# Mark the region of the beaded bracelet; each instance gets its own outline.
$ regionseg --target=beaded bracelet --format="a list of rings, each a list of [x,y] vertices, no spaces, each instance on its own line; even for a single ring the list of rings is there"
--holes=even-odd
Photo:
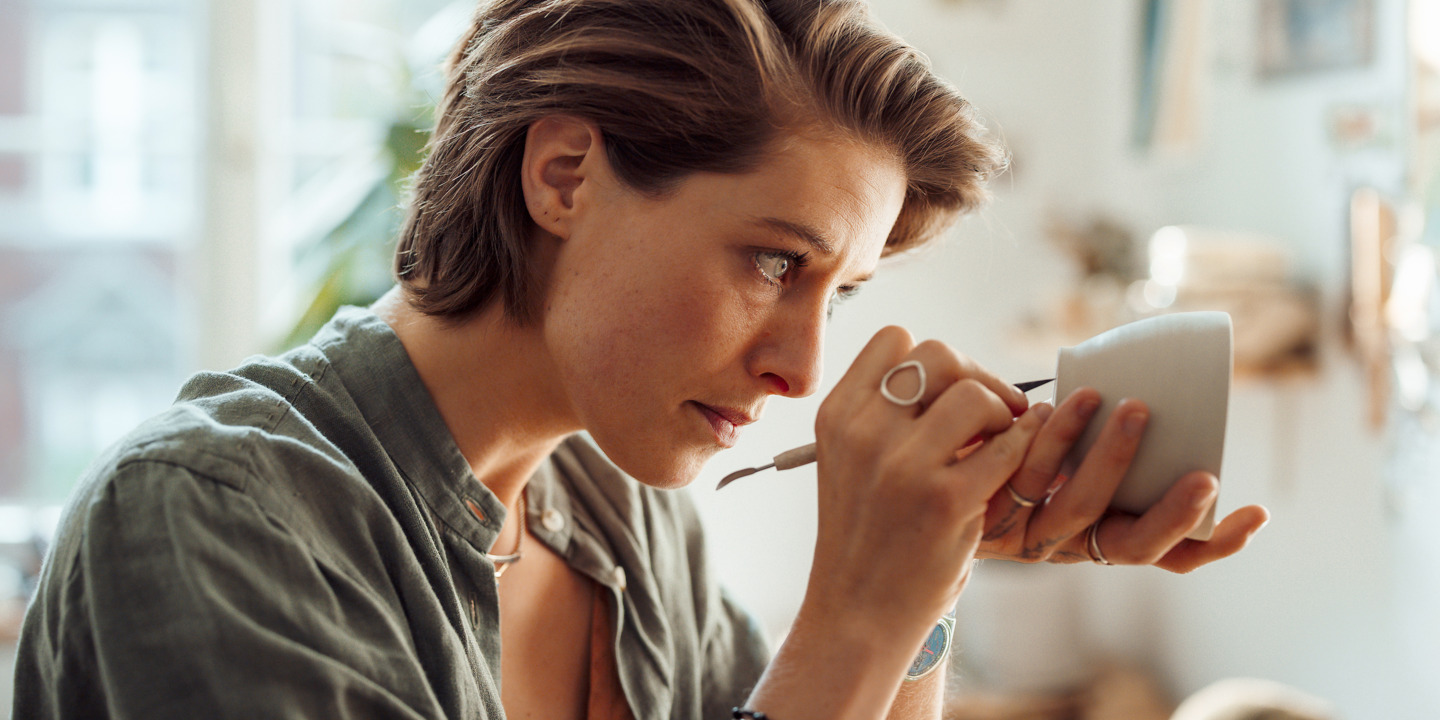
[[[737,707],[732,708],[732,720],[770,720],[765,713]]]

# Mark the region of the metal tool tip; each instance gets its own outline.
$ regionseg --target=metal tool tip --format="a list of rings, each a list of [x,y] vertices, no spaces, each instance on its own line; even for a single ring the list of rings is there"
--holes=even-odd
[[[736,471],[724,477],[716,486],[716,490],[719,490],[736,480],[775,466],[773,462],[762,466],[749,468]]]

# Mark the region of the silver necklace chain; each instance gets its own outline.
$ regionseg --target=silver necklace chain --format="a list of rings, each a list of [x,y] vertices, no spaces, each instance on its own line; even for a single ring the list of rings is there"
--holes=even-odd
[[[497,555],[485,552],[487,558],[495,565],[495,577],[498,581],[509,567],[520,560],[523,555],[522,551],[524,539],[527,529],[527,523],[525,503],[525,494],[522,489],[517,505],[517,511],[520,522],[519,532],[514,550],[510,555]]]

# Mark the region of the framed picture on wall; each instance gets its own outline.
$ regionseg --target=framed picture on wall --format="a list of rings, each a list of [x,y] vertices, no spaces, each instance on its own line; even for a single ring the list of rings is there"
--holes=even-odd
[[[1375,13],[1374,0],[1259,0],[1258,57],[1259,72],[1262,77],[1275,77],[1364,66],[1371,62],[1374,52]]]

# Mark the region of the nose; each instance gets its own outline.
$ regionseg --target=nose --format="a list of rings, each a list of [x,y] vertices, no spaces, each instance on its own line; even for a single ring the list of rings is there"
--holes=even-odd
[[[816,392],[821,382],[824,334],[827,317],[827,308],[823,303],[817,308],[786,307],[783,303],[776,307],[760,333],[759,339],[752,351],[749,364],[751,374],[767,382],[770,393],[793,398],[805,397]]]

